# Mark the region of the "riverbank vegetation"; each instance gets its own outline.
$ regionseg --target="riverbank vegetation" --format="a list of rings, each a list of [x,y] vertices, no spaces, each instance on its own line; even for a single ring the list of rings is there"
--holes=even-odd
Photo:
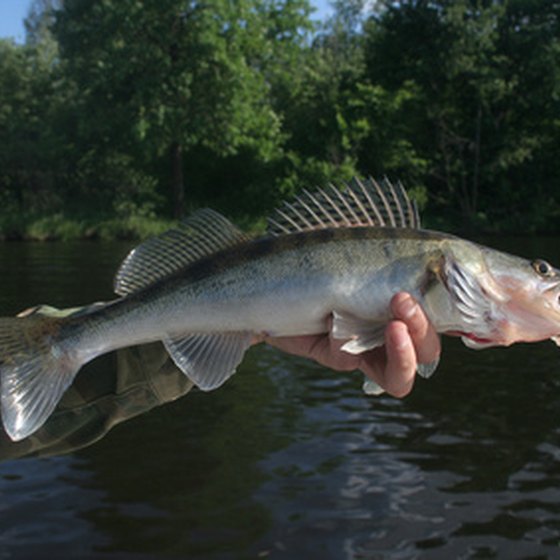
[[[27,19],[25,44],[0,40],[0,237],[46,239],[142,237],[159,231],[194,208],[210,205],[247,227],[258,227],[269,210],[301,189],[340,182],[358,174],[400,179],[422,206],[429,226],[454,230],[528,233],[560,231],[560,2],[540,0],[476,0],[334,1],[334,16],[320,24],[314,21],[309,0],[210,0],[203,2],[180,0],[34,0]]]

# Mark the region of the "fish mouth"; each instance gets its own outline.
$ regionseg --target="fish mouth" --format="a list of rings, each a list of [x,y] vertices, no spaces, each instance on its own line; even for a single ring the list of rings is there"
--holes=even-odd
[[[448,336],[465,338],[477,344],[484,345],[492,345],[495,341],[489,338],[481,337],[478,336],[473,333],[462,331],[454,330],[452,331],[446,331],[444,334]],[[559,342],[558,343],[560,346],[560,335],[558,335]]]
[[[549,293],[556,290],[560,292],[560,282],[560,278],[557,279],[551,282],[549,282],[549,285],[542,291],[545,293]],[[560,297],[560,293],[559,292],[559,295]]]

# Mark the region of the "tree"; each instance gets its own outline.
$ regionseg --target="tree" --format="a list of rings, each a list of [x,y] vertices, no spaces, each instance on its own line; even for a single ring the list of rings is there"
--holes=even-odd
[[[416,89],[408,82],[391,89],[370,79],[364,55],[364,36],[363,28],[366,1],[361,0],[333,2],[335,10],[333,15],[319,30],[307,53],[306,62],[297,74],[297,80],[292,80],[291,101],[286,106],[284,122],[289,133],[286,148],[296,171],[284,181],[290,191],[297,190],[297,184],[322,184],[346,180],[355,174],[380,176],[387,174],[402,178],[411,186],[417,186],[425,163],[412,146],[408,128],[402,116],[415,99]]]
[[[363,66],[358,20],[362,4],[362,0],[353,0],[349,2],[335,2],[335,14],[319,27],[308,47],[292,62],[290,76],[280,84],[275,83],[273,88],[275,106],[282,116],[286,138],[284,145],[285,154],[281,185],[284,194],[292,194],[305,185],[319,185],[346,180],[357,173],[357,157],[364,123],[353,120],[348,110],[361,77]]]
[[[49,187],[53,180],[50,164],[53,146],[51,129],[44,123],[49,122],[53,108],[53,92],[52,69],[48,58],[38,45],[20,46],[6,40],[0,40],[0,143],[3,147],[0,153],[0,200],[5,211],[12,212],[40,210],[49,206],[54,193]]]
[[[26,17],[24,21],[24,25],[26,32],[26,45],[35,45],[42,44],[44,51],[50,54],[52,63],[58,50],[56,42],[52,34],[52,27],[55,17],[55,11],[62,7],[63,0],[33,0],[30,6]],[[50,48],[44,47],[47,43]]]
[[[560,179],[560,164],[558,157],[560,140],[560,2],[541,0],[516,0],[505,4],[506,8],[504,15],[498,22],[498,47],[504,58],[503,72],[508,85],[507,95],[501,104],[499,116],[494,125],[499,136],[499,155],[489,173],[497,182],[497,193],[492,202],[509,220],[517,230],[540,229],[556,230],[560,212],[560,194],[557,186]]]
[[[150,159],[168,157],[175,215],[180,216],[185,209],[184,190],[185,153],[202,146],[219,157],[235,154],[242,148],[251,147],[264,158],[272,158],[280,140],[280,121],[269,103],[266,76],[262,71],[269,62],[265,56],[276,49],[270,46],[271,41],[290,42],[297,40],[300,26],[305,24],[308,7],[304,0],[230,2],[226,0],[211,0],[204,2],[181,0],[99,0],[66,0],[56,15],[55,32],[67,71],[80,89],[84,135],[108,150],[120,150]],[[286,11],[294,17],[287,20]],[[291,27],[282,28],[288,20]]]
[[[441,213],[459,209],[465,226],[483,222],[487,226],[501,219],[511,223],[514,215],[527,219],[527,204],[520,208],[515,200],[535,200],[534,194],[519,180],[552,147],[553,129],[550,124],[557,121],[558,104],[551,102],[558,87],[558,2],[518,0],[514,2],[484,2],[476,0],[385,1],[366,25],[366,61],[371,81],[395,93],[405,83],[413,84],[418,94],[414,112],[402,115],[411,128],[415,150],[429,163],[426,177],[432,198]],[[488,214],[481,209],[493,209]],[[542,207],[537,212],[544,215]]]

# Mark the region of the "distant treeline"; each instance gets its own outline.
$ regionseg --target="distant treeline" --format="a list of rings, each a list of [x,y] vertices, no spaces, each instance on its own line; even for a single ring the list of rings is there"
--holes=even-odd
[[[334,1],[334,15],[321,25],[313,22],[309,0],[35,0],[26,19],[26,44],[0,40],[0,235],[37,237],[120,236],[145,234],[199,206],[212,206],[251,228],[275,205],[304,188],[342,182],[354,175],[400,179],[418,201],[431,227],[522,233],[560,232],[560,0],[474,0]]]

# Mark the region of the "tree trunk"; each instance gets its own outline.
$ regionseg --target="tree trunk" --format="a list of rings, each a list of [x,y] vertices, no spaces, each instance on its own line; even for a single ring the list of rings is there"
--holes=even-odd
[[[184,216],[185,208],[185,194],[183,170],[182,145],[178,142],[174,142],[171,146],[171,183],[173,198],[173,217],[176,219],[180,219]]]

